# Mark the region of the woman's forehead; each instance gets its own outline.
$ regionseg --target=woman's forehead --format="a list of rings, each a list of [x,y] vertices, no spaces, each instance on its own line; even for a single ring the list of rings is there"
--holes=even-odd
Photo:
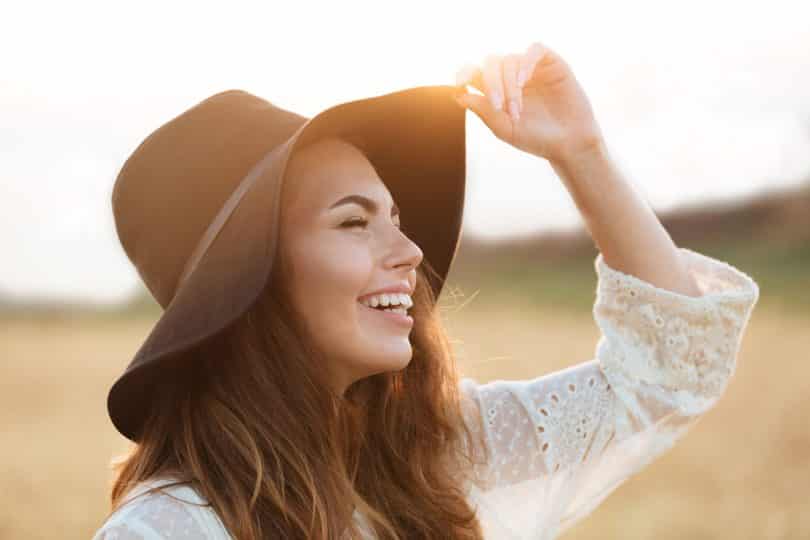
[[[373,199],[384,205],[392,200],[389,191],[366,156],[355,147],[343,141],[335,139],[329,139],[314,143],[295,154],[288,165],[285,190],[288,195],[287,205],[297,207],[313,209],[324,209],[343,197],[354,194],[359,194]]]

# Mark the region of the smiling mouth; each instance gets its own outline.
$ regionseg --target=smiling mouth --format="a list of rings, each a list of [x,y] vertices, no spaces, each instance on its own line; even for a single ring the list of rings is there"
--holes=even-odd
[[[378,314],[390,321],[399,323],[404,325],[411,326],[413,323],[413,319],[407,312],[406,308],[399,306],[391,308],[385,308],[381,309],[377,308],[373,308],[362,303],[363,302],[358,302],[364,309]]]

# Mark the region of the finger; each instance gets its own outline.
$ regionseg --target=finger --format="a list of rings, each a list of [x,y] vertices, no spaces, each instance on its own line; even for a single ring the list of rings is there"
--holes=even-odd
[[[500,138],[505,139],[505,135],[511,128],[510,120],[493,107],[491,100],[486,96],[468,93],[456,97],[457,102],[474,113],[492,130],[494,134]]]
[[[515,122],[519,119],[522,102],[522,90],[517,83],[518,65],[518,55],[512,54],[504,57],[502,64],[502,79],[504,84],[507,107],[509,113]]]
[[[456,86],[462,86],[469,85],[484,93],[484,87],[482,69],[476,65],[470,64],[465,66],[456,74]]]
[[[501,58],[496,55],[490,55],[485,59],[483,70],[483,78],[485,89],[484,93],[489,97],[494,108],[499,111],[503,110],[504,88],[502,77]]]
[[[529,68],[529,57],[527,53],[525,53],[519,57],[518,64],[518,71],[517,82],[518,86],[522,89],[527,81],[527,72]]]
[[[542,43],[540,42],[533,42],[527,49],[526,53],[523,55],[521,63],[521,69],[518,78],[523,81],[520,84],[521,87],[531,80],[536,69],[537,64],[544,59],[547,55],[552,53],[551,49]]]

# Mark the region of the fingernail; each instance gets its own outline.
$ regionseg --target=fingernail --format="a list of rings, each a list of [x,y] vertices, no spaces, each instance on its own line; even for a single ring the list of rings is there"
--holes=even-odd
[[[515,121],[519,120],[520,116],[517,100],[512,99],[511,101],[510,99],[509,105],[510,113]]]
[[[525,81],[525,70],[521,69],[518,74],[517,82],[521,87]]]
[[[501,96],[497,93],[492,93],[491,98],[494,108],[498,110],[502,110],[502,101]]]

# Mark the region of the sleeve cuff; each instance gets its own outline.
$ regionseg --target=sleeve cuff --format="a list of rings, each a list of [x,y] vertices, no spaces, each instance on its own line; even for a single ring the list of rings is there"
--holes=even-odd
[[[597,357],[608,379],[623,399],[629,401],[652,400],[663,406],[674,408],[687,415],[699,414],[712,406],[722,393],[736,366],[736,357],[744,329],[759,295],[759,287],[752,278],[729,264],[685,248],[678,248],[687,268],[701,292],[701,296],[693,297],[655,286],[648,282],[610,267],[599,252],[594,263],[598,277],[597,299],[592,313],[603,334],[597,346]]]

